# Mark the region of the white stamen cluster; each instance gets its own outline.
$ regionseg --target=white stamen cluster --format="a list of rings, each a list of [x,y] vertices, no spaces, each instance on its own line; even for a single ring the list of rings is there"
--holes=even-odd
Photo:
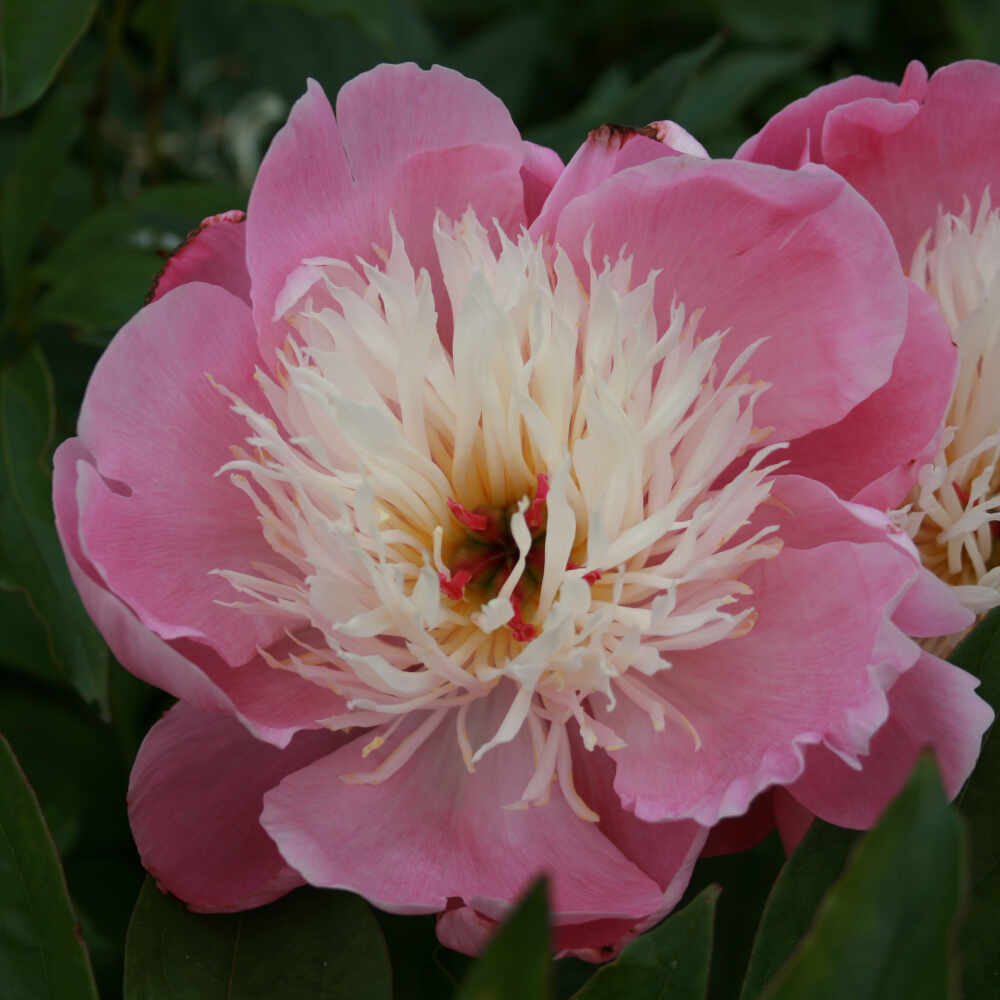
[[[470,210],[457,224],[438,216],[432,233],[453,318],[450,348],[443,343],[429,274],[415,272],[394,226],[391,251],[377,251],[382,265],[306,260],[289,281],[281,310],[297,332],[280,352],[275,376],[256,373],[272,414],[260,413],[227,392],[252,433],[224,470],[255,504],[264,535],[279,559],[248,574],[222,570],[252,612],[293,614],[323,638],[270,663],[341,693],[349,710],[324,722],[328,727],[383,726],[365,753],[396,743],[374,770],[344,780],[377,783],[397,771],[428,736],[449,719],[469,771],[485,753],[529,727],[537,764],[517,805],[544,802],[554,779],[580,817],[597,819],[573,789],[567,726],[576,724],[587,749],[621,747],[622,738],[593,715],[589,698],[628,699],[647,711],[654,728],[673,720],[698,735],[679,711],[645,682],[670,667],[670,650],[698,648],[745,633],[754,623],[743,571],[781,549],[772,527],[741,531],[772,488],[767,459],[777,445],[760,449],[721,486],[719,475],[765,435],[753,425],[754,402],[767,386],[740,375],[754,344],[720,376],[715,361],[725,333],[696,338],[699,315],[674,304],[667,329],[659,330],[653,304],[657,273],[633,287],[629,257],[591,266],[588,293],[563,250],[485,230]],[[511,565],[490,587],[447,593],[456,560],[470,536],[448,505],[505,511]],[[466,723],[469,706],[507,679],[516,693],[497,732],[486,742],[472,747]],[[541,476],[548,484],[543,535],[528,528]],[[415,713],[421,722],[394,742],[397,725]],[[510,624],[522,613],[531,637],[521,640]]]
[[[978,613],[1000,604],[1000,570],[995,566],[993,525],[1000,521],[1000,280],[1000,213],[992,209],[989,190],[985,191],[974,220],[968,199],[960,215],[941,213],[933,231],[929,230],[915,251],[910,273],[913,279],[935,297],[957,343],[959,360],[957,380],[948,411],[944,439],[936,459],[923,469],[909,499],[914,537],[926,566],[955,587],[962,602]]]

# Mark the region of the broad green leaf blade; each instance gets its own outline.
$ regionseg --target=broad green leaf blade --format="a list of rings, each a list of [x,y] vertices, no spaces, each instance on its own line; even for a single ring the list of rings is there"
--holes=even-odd
[[[141,308],[154,279],[164,266],[164,260],[205,217],[246,205],[246,193],[232,186],[218,183],[176,183],[153,188],[138,195],[132,202],[111,204],[87,217],[37,268],[37,272],[50,286],[35,309],[41,320],[65,324],[88,333],[113,333]]]
[[[767,1000],[884,1000],[890,996],[916,1000],[938,1000],[955,995],[959,973],[952,948],[964,886],[963,832],[958,814],[948,805],[933,759],[923,756],[903,791],[891,805],[877,827],[864,837],[843,875],[823,901],[810,934],[762,995]]]
[[[0,982],[5,1000],[57,1000],[98,998],[89,960],[71,906],[59,860],[36,799],[4,737],[0,736],[0,911]]]
[[[0,6],[0,117],[12,115],[28,107],[43,95],[65,58],[86,30],[96,9],[97,0],[50,0],[42,7],[31,0],[5,0]]]
[[[548,923],[547,883],[540,879],[528,892],[505,923],[498,930],[482,956],[471,968],[455,996],[455,1000],[547,1000],[550,996],[551,961],[550,933]]]
[[[716,907],[709,989],[710,1000],[738,1000],[755,936],[766,901],[786,859],[784,850],[777,832],[773,832],[751,849],[736,853],[699,859],[682,903],[691,900],[706,887],[712,884],[720,884],[722,891]]]
[[[25,276],[28,257],[41,232],[50,210],[57,181],[65,166],[68,154],[83,126],[83,117],[79,97],[74,90],[65,88],[55,92],[42,108],[5,179],[0,214],[0,244],[4,284],[9,302],[15,302]]]
[[[985,735],[979,760],[973,773],[957,800],[961,812],[966,819],[969,836],[970,899],[960,938],[963,963],[963,987],[966,1000],[992,1000],[1000,991],[1000,934],[996,931],[1000,923],[1000,811],[996,805],[1000,800],[1000,740],[995,722]],[[978,693],[1000,713],[1000,609],[994,609],[954,651],[950,661],[979,677],[982,681]]]
[[[0,516],[5,529],[0,534],[0,587],[22,592],[47,633],[47,648],[38,649],[38,657],[49,657],[56,671],[87,701],[98,705],[106,717],[108,709],[108,651],[84,610],[70,578],[54,526],[48,451],[54,415],[51,378],[42,352],[35,347],[13,364],[0,369]]]
[[[617,960],[601,968],[576,995],[577,1000],[633,1000],[640,997],[647,1000],[703,1000],[707,990],[711,960],[715,907],[720,891],[719,886],[709,886],[682,910],[669,917],[654,929],[629,944]]]
[[[740,1000],[753,1000],[781,967],[811,926],[815,912],[827,891],[843,871],[847,858],[859,835],[856,831],[835,827],[817,819],[783,868],[768,900],[761,919],[743,986]]]
[[[346,997],[362,1000],[392,1000],[391,974],[385,943],[369,905],[359,897],[346,893],[303,888],[268,906],[236,914],[197,914],[189,912],[180,901],[160,891],[150,877],[146,879],[133,912],[126,945],[124,1000],[341,1000]]]
[[[625,125],[642,126],[654,121],[676,117],[674,111],[679,106],[682,96],[698,71],[714,56],[721,46],[722,40],[720,36],[713,36],[704,43],[693,49],[675,54],[664,61],[637,83],[621,101],[615,111],[614,121]]]
[[[694,77],[673,109],[671,116],[703,142],[712,155],[724,155],[727,146],[745,137],[745,131],[739,117],[753,105],[769,87],[783,82],[809,63],[809,52],[794,48],[749,48],[728,52],[712,62]]]

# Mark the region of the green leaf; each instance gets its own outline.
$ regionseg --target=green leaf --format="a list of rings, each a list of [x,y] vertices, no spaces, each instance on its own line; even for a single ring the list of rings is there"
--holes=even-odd
[[[164,261],[153,253],[136,250],[118,252],[105,247],[96,253],[81,257],[73,268],[65,273],[57,284],[42,297],[36,308],[36,315],[45,322],[61,323],[87,333],[114,332],[128,321],[142,306],[153,281],[164,265]]]
[[[675,54],[660,64],[629,90],[616,107],[613,120],[618,123],[636,126],[641,126],[653,121],[677,117],[675,110],[679,105],[688,86],[700,69],[715,55],[722,43],[721,36],[714,36],[695,48]]]
[[[952,949],[964,885],[963,832],[958,814],[949,807],[933,759],[923,756],[902,793],[892,803],[877,827],[864,837],[842,876],[823,901],[810,933],[762,995],[767,1000],[828,1000],[883,1000],[888,997],[904,997],[908,1000],[936,1000],[955,995],[959,970]]]
[[[74,917],[56,852],[36,799],[4,737],[0,736],[0,863],[0,976],[5,1000],[86,1000],[98,998],[89,960]]]
[[[86,31],[96,9],[97,0],[49,0],[42,9],[31,0],[5,0],[0,7],[0,117],[11,115],[25,109],[41,97],[53,79],[64,59]]]
[[[614,121],[616,112],[630,91],[629,75],[621,66],[613,65],[598,76],[583,101],[569,113],[528,130],[524,137],[539,144],[553,148],[567,161],[586,138],[590,131],[604,123]]]
[[[0,517],[5,528],[0,535],[0,589],[20,591],[45,630],[48,644],[37,655],[48,656],[56,672],[86,700],[99,706],[106,717],[108,709],[108,650],[84,611],[68,572],[53,522],[48,452],[53,420],[52,382],[43,354],[35,347],[16,363],[0,369]]]
[[[996,933],[1000,920],[1000,818],[997,807],[1000,796],[1000,740],[995,722],[985,735],[977,767],[956,801],[966,821],[969,837],[970,898],[961,936],[965,995],[970,1000],[990,1000],[1000,992],[1000,936]],[[952,662],[979,677],[981,682],[978,693],[997,711],[1000,707],[1000,609],[995,609],[958,645],[951,658]]]
[[[375,910],[375,915],[385,938],[393,971],[393,1000],[439,1000],[453,995],[457,984],[462,978],[473,960],[467,956],[446,948],[439,943],[436,934],[436,915],[398,915]]]
[[[708,996],[714,1000],[735,1000],[739,995],[754,939],[767,898],[785,861],[785,853],[777,833],[772,833],[751,849],[736,853],[699,859],[683,902],[690,900],[706,886],[716,883],[723,888],[716,908],[713,948]]]
[[[550,995],[551,962],[550,935],[548,921],[547,883],[541,878],[525,895],[509,918],[495,934],[481,958],[473,964],[455,996],[455,1000],[546,1000]]]
[[[415,48],[424,59],[433,49],[434,42],[428,26],[413,3],[408,0],[257,0],[257,2],[294,7],[314,16],[327,17],[341,17],[354,22],[372,42],[377,44],[386,58],[399,59],[402,53],[401,43],[404,39],[408,53]]]
[[[769,87],[782,81],[805,66],[810,58],[810,53],[797,49],[762,48],[736,50],[725,54],[713,62],[689,84],[673,109],[672,117],[702,141],[713,155],[720,155],[720,141],[734,132],[743,133],[738,117],[754,104]]]
[[[90,841],[90,848],[114,841],[131,842],[124,804],[127,787],[127,772],[110,726],[102,723],[77,700],[53,691],[38,690],[37,686],[5,679],[4,693],[0,703],[0,728],[30,780],[59,853],[64,856],[78,846],[85,835]]]
[[[339,1000],[348,996],[360,1000],[391,1000],[391,974],[384,940],[368,904],[359,897],[346,893],[303,888],[265,907],[236,914],[193,914],[172,896],[162,893],[148,877],[139,895],[127,935],[124,1000],[304,1000]]]
[[[214,182],[179,182],[153,187],[143,191],[130,201],[114,203],[90,215],[40,264],[38,270],[49,281],[56,283],[89,257],[105,253],[143,252],[162,267],[164,262],[157,252],[171,252],[205,218],[228,210],[245,208],[248,193],[232,185]]]
[[[140,309],[155,278],[164,266],[164,256],[176,248],[205,217],[245,205],[246,193],[232,186],[216,183],[179,183],[148,189],[131,202],[113,204],[91,215],[36,269],[51,286],[36,307],[37,317],[50,322],[62,323],[90,334],[112,334]]]
[[[807,5],[797,0],[757,0],[751,5],[742,0],[719,0],[718,7],[722,23],[741,39],[756,44],[768,44],[797,43],[805,45],[830,44],[835,33],[836,24],[833,0],[815,0]]]
[[[42,108],[19,152],[4,184],[2,206],[2,231],[0,235],[4,283],[9,300],[14,300],[24,280],[26,263],[48,217],[58,179],[65,166],[68,154],[82,128],[83,118],[75,90],[60,89]],[[39,17],[36,12],[36,19],[43,21],[49,17]]]
[[[580,1000],[632,1000],[639,997],[651,1000],[670,1000],[676,998],[695,1000],[706,997],[711,960],[715,907],[720,891],[719,886],[709,886],[682,910],[669,917],[655,928],[629,944],[617,960],[601,968],[575,996]]]
[[[539,11],[526,11],[507,17],[497,18],[467,40],[449,51],[448,65],[479,81],[502,100],[516,121],[531,114],[536,96],[538,79],[553,44],[546,20]],[[511,53],[517,51],[517,59],[511,59]]]
[[[815,912],[827,891],[843,870],[849,853],[859,836],[856,831],[839,828],[816,819],[805,837],[784,866],[773,888],[762,915],[741,994],[741,1000],[751,1000],[757,996],[791,954],[812,923]]]

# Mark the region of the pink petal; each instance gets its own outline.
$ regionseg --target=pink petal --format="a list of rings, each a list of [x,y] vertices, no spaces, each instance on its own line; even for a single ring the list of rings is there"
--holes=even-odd
[[[906,336],[894,362],[890,380],[839,421],[796,440],[780,457],[790,463],[786,469],[823,482],[848,499],[897,468],[902,473],[894,479],[897,496],[884,496],[886,508],[900,505],[914,482],[922,461],[934,457],[927,452],[936,446],[947,410],[957,365],[957,352],[949,329],[932,298],[908,281],[910,305]]]
[[[574,199],[587,194],[618,173],[631,167],[678,155],[674,149],[641,130],[611,125],[605,125],[592,131],[560,175],[540,213],[531,226],[530,232],[535,239],[544,234],[554,237],[560,215],[568,204]]]
[[[634,937],[660,920],[676,906],[688,884],[695,864],[709,831],[690,821],[650,824],[625,811],[613,789],[614,763],[603,750],[585,751],[577,734],[571,733],[574,785],[581,796],[601,817],[597,828],[628,858],[660,885],[663,894],[658,906],[640,920],[607,919],[584,921],[567,921],[558,911],[552,915],[554,943],[558,956],[571,955],[589,961],[606,961],[615,956]],[[442,944],[468,954],[477,954],[498,924],[468,905],[447,910],[438,918],[437,931]]]
[[[555,151],[528,141],[523,141],[524,161],[520,173],[524,189],[524,204],[526,219],[529,225],[535,220],[554,185],[565,168],[561,158]]]
[[[663,271],[657,283],[656,309],[665,329],[674,297],[690,310],[704,308],[701,331],[729,330],[717,359],[722,372],[747,346],[764,339],[745,369],[751,377],[772,384],[756,404],[755,415],[760,426],[774,426],[772,440],[791,439],[840,419],[887,380],[906,329],[907,291],[888,232],[869,205],[832,173],[816,166],[793,173],[742,163],[671,156],[618,174],[567,204],[558,219],[555,241],[567,248],[583,281],[588,279],[582,248],[589,232],[592,236],[592,260],[616,259],[623,246],[634,256],[633,275],[642,280],[653,268]],[[550,214],[550,207],[573,168],[569,165],[534,228]]]
[[[87,389],[79,420],[80,439],[96,463],[80,469],[78,489],[81,547],[108,587],[129,605],[142,621],[164,639],[191,637],[209,644],[233,665],[253,657],[258,646],[269,644],[294,619],[254,615],[222,605],[241,596],[214,569],[251,572],[254,561],[274,562],[276,556],[264,540],[252,505],[218,469],[232,459],[231,446],[244,442],[250,430],[207,376],[239,395],[258,410],[266,407],[252,379],[257,357],[254,334],[247,305],[217,286],[190,282],[141,310],[116,336],[98,363]]]
[[[974,613],[957,602],[953,588],[927,569],[923,568],[894,611],[892,618],[895,625],[908,635],[919,637],[946,636],[960,634],[972,625],[975,620]]]
[[[250,305],[250,277],[246,267],[244,211],[232,210],[206,218],[173,253],[155,281],[147,301],[155,301],[177,286],[195,281],[216,285],[230,292]]]
[[[900,123],[898,110],[889,103],[849,105],[834,110],[827,118],[822,139],[825,161],[852,183],[879,211],[893,234],[903,266],[909,266],[916,244],[935,221],[939,210],[960,213],[965,196],[976,207],[986,186],[997,183],[997,158],[1000,151],[1000,67],[990,63],[971,60],[946,66],[931,77],[922,100],[908,122]]]
[[[446,330],[450,319],[433,246],[432,225],[437,209],[456,220],[471,206],[488,225],[495,217],[509,233],[524,223],[524,193],[520,172],[524,155],[521,141],[502,105],[478,84],[441,67],[425,73],[411,66],[378,68],[347,84],[337,103],[344,121],[340,127],[320,86],[313,80],[276,136],[258,172],[248,208],[247,255],[261,354],[268,363],[293,328],[273,314],[286,281],[305,259],[326,256],[353,263],[358,256],[374,261],[377,248],[391,245],[390,214],[395,220],[413,266],[430,270]],[[377,117],[362,102],[370,98],[379,102]]]
[[[458,897],[492,920],[499,918],[536,875],[546,871],[552,878],[553,910],[575,921],[603,917],[641,918],[661,904],[662,889],[626,858],[594,825],[577,818],[556,789],[547,805],[525,809],[504,809],[518,800],[534,768],[530,738],[525,730],[511,743],[487,755],[469,775],[459,753],[451,714],[399,770],[379,784],[350,784],[341,780],[345,774],[369,772],[423,720],[406,720],[383,750],[363,759],[367,735],[288,778],[266,796],[262,822],[287,861],[311,884],[357,891],[380,907],[397,913],[444,911],[450,898]],[[510,699],[496,693],[473,704],[469,714],[469,736],[477,746],[496,730]]]
[[[917,663],[898,680],[889,693],[890,718],[873,738],[870,755],[862,759],[862,770],[854,771],[824,747],[811,747],[807,754],[805,774],[788,789],[803,806],[822,818],[837,825],[863,829],[872,826],[895,795],[901,790],[922,748],[934,747],[948,797],[954,797],[972,770],[979,753],[983,734],[995,717],[989,706],[973,692],[979,681],[971,675],[927,653],[922,653]]]
[[[495,147],[509,150],[518,160],[521,155],[521,137],[504,104],[481,84],[451,69],[438,66],[429,71],[421,70],[414,62],[400,65],[381,65],[350,80],[339,92],[336,103],[336,117],[353,176],[359,183],[371,180],[412,156],[444,149],[474,145]]]
[[[967,197],[975,209],[986,186],[996,185],[1000,129],[1000,67],[988,62],[966,60],[941,68],[927,81],[925,69],[918,63],[911,63],[900,87],[856,77],[821,89],[783,110],[739,150],[736,157],[790,167],[793,152],[808,140],[813,161],[825,163],[841,174],[876,207],[890,229],[904,267],[909,267],[916,244],[936,220],[938,211],[960,212]]]
[[[753,847],[767,836],[776,827],[771,796],[776,789],[769,789],[756,797],[743,815],[731,817],[722,820],[711,829],[702,852],[703,858],[741,852]]]
[[[804,145],[808,148],[807,162],[824,163],[822,144],[823,126],[828,113],[837,107],[866,98],[879,98],[889,102],[897,101],[900,89],[897,85],[874,80],[863,76],[851,76],[817,89],[807,96],[791,103],[769,121],[762,130],[744,143],[735,154],[735,159],[768,164],[793,170],[802,165]]]
[[[197,912],[235,911],[264,905],[303,883],[300,875],[286,864],[258,822],[264,793],[286,776],[334,749],[343,740],[326,731],[299,734],[283,751],[253,738],[237,721],[225,715],[201,711],[179,702],[149,731],[138,753],[131,775],[128,800],[130,823],[143,864],[162,888],[178,896]]]
[[[254,321],[262,336],[271,329],[275,304],[288,274],[305,258],[328,253],[332,233],[345,228],[332,218],[336,206],[348,205],[353,194],[353,180],[332,110],[320,85],[310,78],[306,93],[294,104],[286,124],[277,132],[262,162],[249,199],[246,239],[248,268],[251,274]],[[362,249],[363,240],[355,233],[341,256],[348,261],[352,250]],[[280,327],[266,343],[271,349],[283,342],[288,331]],[[263,355],[267,361],[271,355],[263,351]]]
[[[803,806],[784,788],[776,787],[770,793],[774,818],[786,855],[790,855],[798,846],[810,828],[815,816]]]
[[[299,729],[315,727],[318,720],[344,711],[343,702],[337,695],[293,675],[276,671],[258,657],[234,670],[208,649],[191,642],[172,645],[153,634],[118,597],[109,592],[80,546],[77,495],[77,481],[81,469],[92,468],[92,459],[76,437],[65,441],[57,450],[54,459],[54,502],[57,526],[71,576],[87,610],[118,660],[137,676],[197,708],[234,714],[256,737],[284,747]]]
[[[628,743],[613,755],[619,765],[614,785],[624,805],[645,820],[691,818],[709,827],[725,817],[744,814],[754,797],[769,786],[791,784],[802,772],[804,747],[822,741],[848,755],[863,752],[888,713],[884,690],[913,662],[919,650],[887,621],[891,608],[918,572],[913,557],[886,538],[880,544],[834,541],[799,550],[789,538],[780,555],[755,566],[743,577],[753,589],[752,602],[760,617],[748,635],[716,643],[704,649],[671,654],[672,669],[645,683],[688,718],[702,741],[699,749],[683,726],[668,721],[662,733],[654,732],[647,713],[622,698],[607,721]]]

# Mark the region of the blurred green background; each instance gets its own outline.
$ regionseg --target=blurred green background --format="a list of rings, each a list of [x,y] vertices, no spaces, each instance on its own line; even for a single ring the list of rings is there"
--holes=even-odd
[[[138,743],[167,701],[113,664],[74,596],[51,524],[49,469],[51,449],[73,429],[87,377],[109,338],[139,307],[164,258],[205,215],[244,205],[260,157],[310,75],[333,97],[343,81],[381,61],[448,64],[481,81],[506,103],[525,137],[552,146],[567,160],[591,128],[608,121],[632,125],[672,117],[693,132],[715,156],[728,156],[774,112],[823,83],[857,72],[897,82],[912,57],[933,68],[962,57],[1000,58],[1000,6],[990,0],[676,0],[660,3],[596,0],[144,0],[52,0],[44,5],[8,0],[0,7],[0,509],[0,729],[10,742],[39,798],[64,868],[103,998],[120,997],[125,930],[143,878],[124,817],[127,776]],[[398,974],[395,996],[444,995],[464,960],[434,949],[432,921],[380,918]],[[757,912],[781,861],[780,850],[767,841],[754,860],[747,897]],[[740,935],[740,915],[729,913],[719,933]],[[560,973],[568,983],[585,972],[565,965]],[[426,993],[406,992],[415,982],[430,982]]]

